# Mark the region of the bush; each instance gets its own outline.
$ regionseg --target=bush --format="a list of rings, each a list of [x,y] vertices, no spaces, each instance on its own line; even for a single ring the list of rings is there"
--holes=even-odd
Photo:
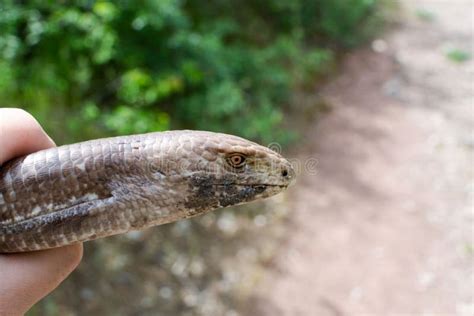
[[[262,141],[287,141],[289,137],[287,132],[279,128],[284,120],[283,109],[294,87],[325,71],[333,56],[333,52],[328,47],[353,45],[366,37],[368,27],[374,19],[378,0],[342,0],[280,1],[276,0],[212,1],[203,2],[194,0],[126,1],[114,2],[81,0],[67,5],[62,2],[22,1],[6,0],[0,5],[0,96],[5,106],[24,107],[34,114],[59,143],[109,135],[137,133],[175,128],[193,128],[227,132]]]

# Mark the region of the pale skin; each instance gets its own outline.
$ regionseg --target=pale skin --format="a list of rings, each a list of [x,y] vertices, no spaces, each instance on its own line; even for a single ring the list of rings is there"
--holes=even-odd
[[[83,251],[82,244],[76,244],[67,247],[21,254],[0,254],[0,315],[23,315],[36,303],[56,288],[78,265],[81,260]],[[55,146],[55,144],[33,117],[25,111],[18,109],[0,109],[0,168],[3,163],[13,158]]]

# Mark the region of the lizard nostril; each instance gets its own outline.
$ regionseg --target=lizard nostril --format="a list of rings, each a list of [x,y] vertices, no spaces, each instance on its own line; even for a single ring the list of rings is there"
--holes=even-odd
[[[288,175],[288,170],[284,169],[283,169],[281,173],[283,177],[287,177]]]

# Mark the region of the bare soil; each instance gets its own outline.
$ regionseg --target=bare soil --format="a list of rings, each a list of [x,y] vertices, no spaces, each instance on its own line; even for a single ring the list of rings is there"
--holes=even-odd
[[[473,21],[474,5],[472,1],[404,1],[403,19],[393,32],[374,42],[373,46],[348,55],[341,75],[321,93],[332,106],[331,112],[310,127],[305,135],[306,143],[297,156],[303,162],[310,158],[317,158],[317,174],[310,174],[303,169],[298,182],[290,191],[291,212],[285,240],[257,290],[247,314],[268,316],[289,315],[474,315],[473,161],[474,147],[473,86],[474,63],[472,59],[462,62],[454,61],[446,56],[453,48],[474,56]]]

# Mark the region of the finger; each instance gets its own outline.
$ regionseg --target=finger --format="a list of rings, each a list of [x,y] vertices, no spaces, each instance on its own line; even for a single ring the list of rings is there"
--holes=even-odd
[[[77,244],[65,247],[29,253],[1,255],[0,258],[0,315],[19,314],[23,314],[33,306],[37,302],[57,287],[78,265],[81,260],[83,252],[82,244]]]
[[[17,313],[21,314],[59,285],[77,266],[81,260],[83,251],[82,244],[78,244],[67,247],[22,254],[0,255],[0,315]],[[54,142],[48,136],[37,121],[28,113],[20,109],[8,109],[2,108],[0,112],[0,165],[13,158],[55,146]]]
[[[54,142],[51,139],[44,131],[38,122],[34,118],[32,115],[23,110],[14,108],[2,108],[0,111],[0,165],[13,158],[55,146]]]

